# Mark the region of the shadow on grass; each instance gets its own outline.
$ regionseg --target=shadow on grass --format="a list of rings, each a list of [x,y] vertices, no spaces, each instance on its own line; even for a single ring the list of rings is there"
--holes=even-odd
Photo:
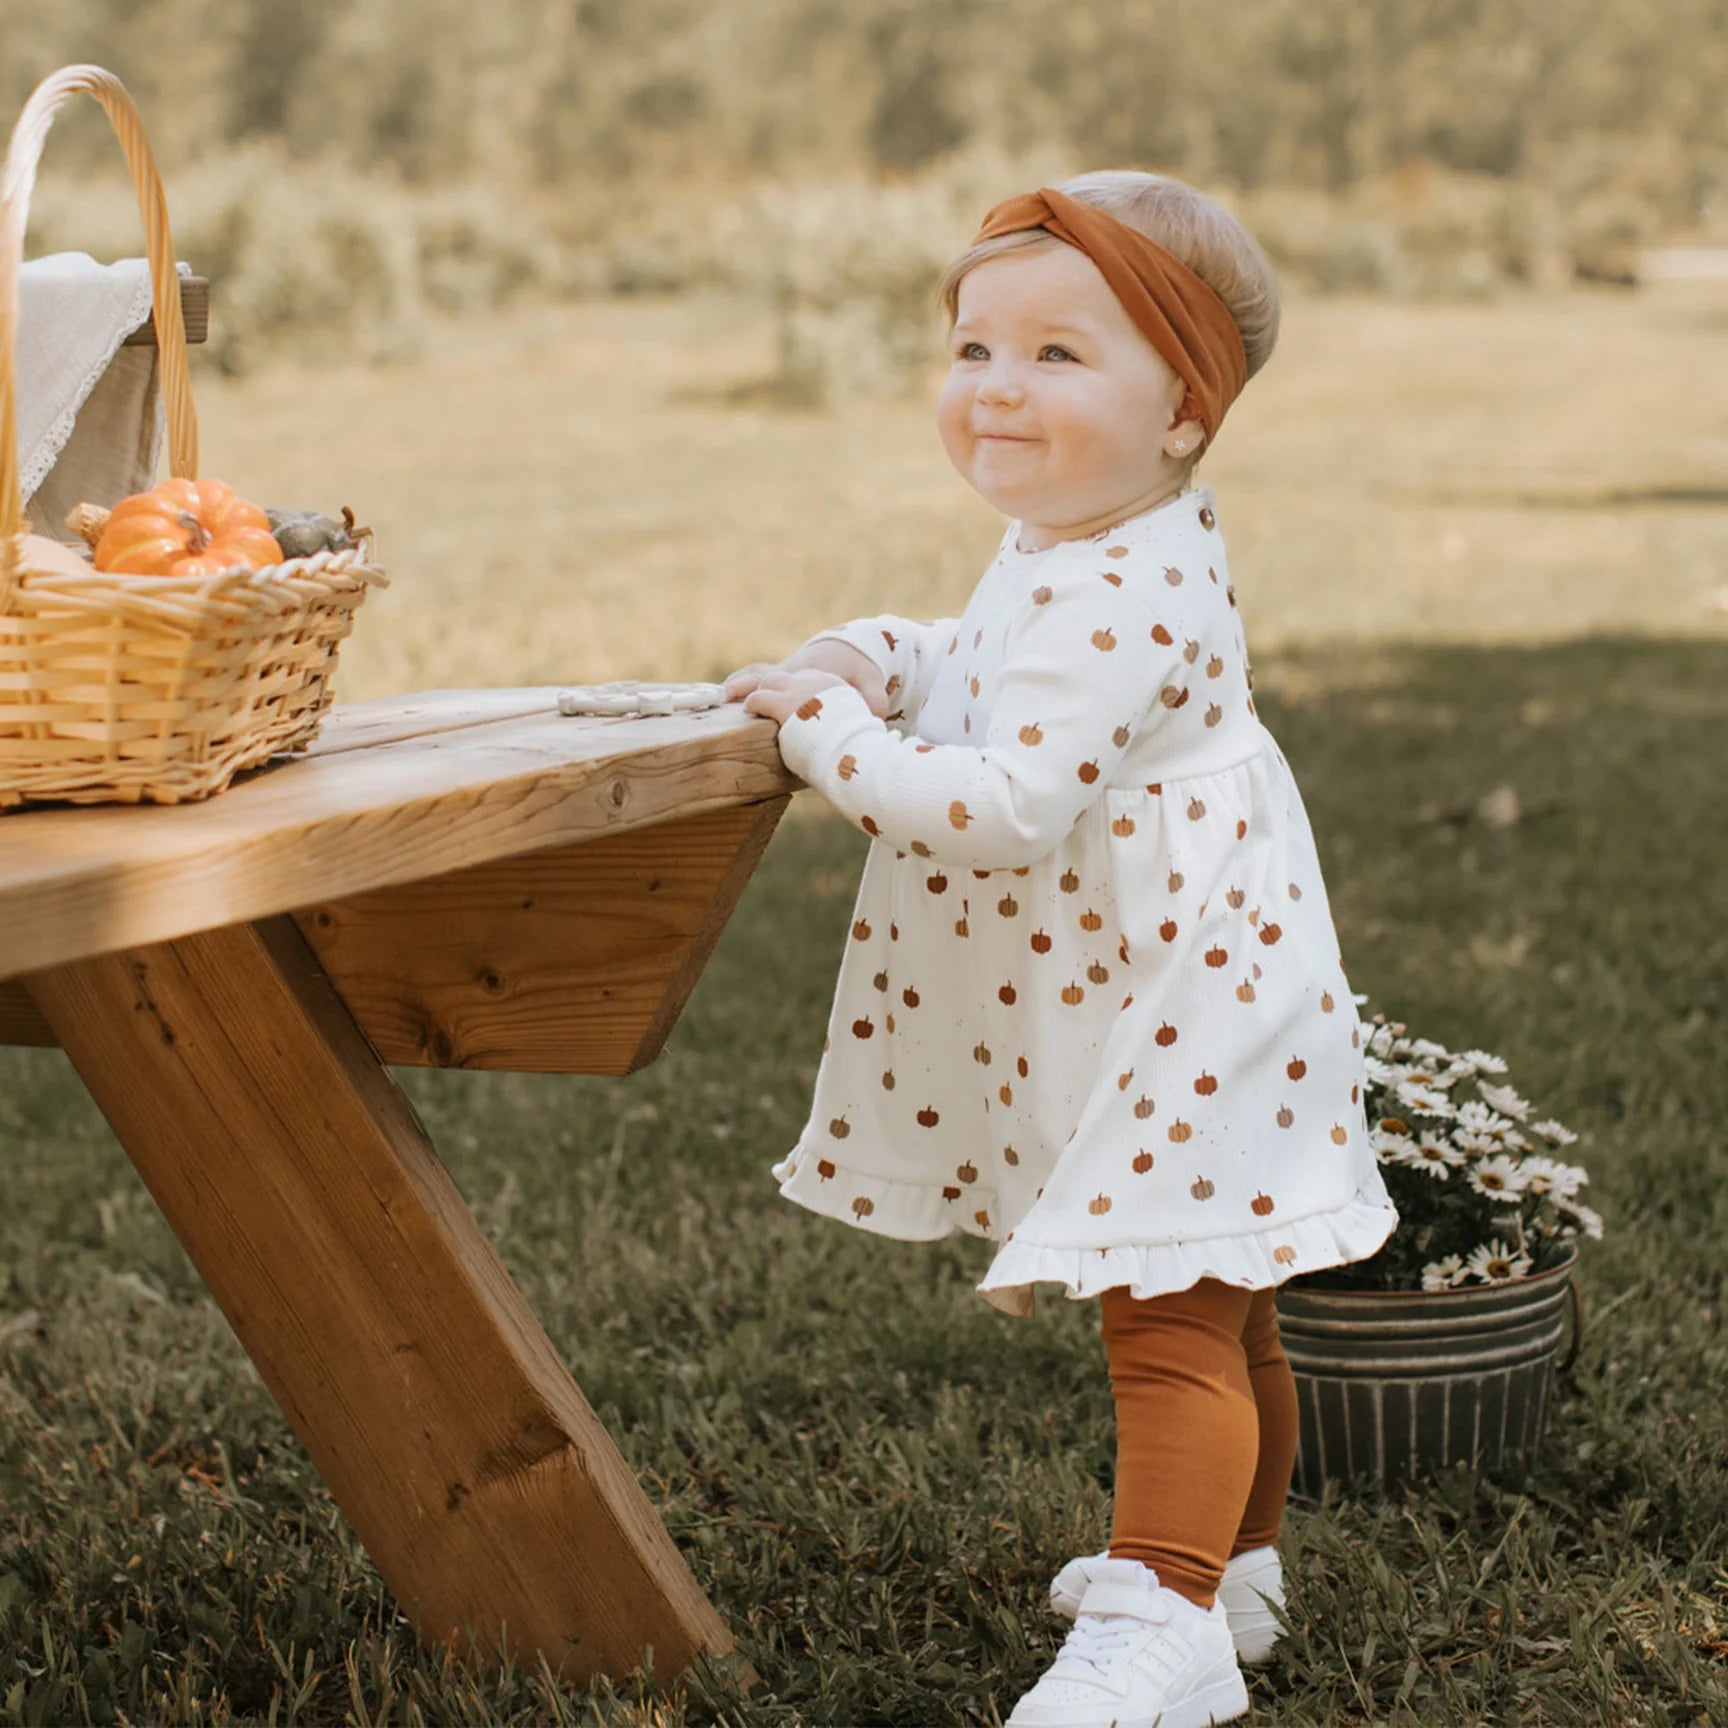
[[[0,1716],[9,1721],[352,1721],[766,1725],[995,1723],[1047,1662],[1062,1629],[1044,1607],[1049,1573],[1107,1536],[1113,1451],[1110,1399],[1093,1306],[1046,1294],[1034,1321],[1007,1320],[972,1292],[990,1247],[967,1237],[920,1245],[866,1236],[782,1203],[766,1170],[800,1129],[866,842],[828,817],[783,824],[660,1060],[627,1080],[402,1072],[398,1076],[500,1252],[766,1683],[750,1700],[702,1679],[658,1702],[631,1681],[568,1693],[531,1668],[468,1676],[418,1647],[118,1148],[57,1052],[0,1050],[0,1137],[8,1180],[0,1334]],[[1539,648],[1385,650],[1292,656],[1262,665],[1260,707],[1303,786],[1353,985],[1419,1033],[1499,1051],[1538,1107],[1574,1125],[1608,1234],[1584,1256],[1585,1343],[1534,1465],[1289,1510],[1282,1539],[1295,1630],[1251,1683],[1256,1721],[1340,1724],[1697,1724],[1728,1719],[1728,1512],[1722,1242],[1728,1235],[1728,886],[1728,643],[1596,640]],[[1527,816],[1499,827],[1476,812],[1502,786]]]

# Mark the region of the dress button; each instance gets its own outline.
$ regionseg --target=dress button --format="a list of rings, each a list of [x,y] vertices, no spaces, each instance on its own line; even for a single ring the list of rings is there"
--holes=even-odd
[[[1209,506],[1202,506],[1199,512],[1199,519],[1202,526],[1210,531],[1215,525],[1215,515]]]

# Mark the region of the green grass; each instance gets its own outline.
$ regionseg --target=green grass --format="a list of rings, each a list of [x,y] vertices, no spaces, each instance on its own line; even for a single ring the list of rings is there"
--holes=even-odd
[[[0,1051],[0,1139],[8,1188],[0,1229],[0,1719],[7,1721],[810,1725],[995,1723],[1047,1663],[1062,1629],[1043,1604],[1049,1573],[1107,1535],[1113,1427],[1095,1306],[1046,1294],[1035,1321],[1009,1321],[972,1293],[990,1248],[967,1237],[920,1245],[866,1237],[784,1203],[766,1172],[800,1127],[864,843],[848,826],[822,819],[783,824],[660,1061],[628,1080],[413,1072],[399,1076],[478,1216],[766,1683],[749,1701],[712,1675],[661,1701],[634,1682],[567,1694],[530,1670],[472,1677],[421,1652],[133,1172],[58,1052]],[[1728,1347],[1722,1315],[1728,1212],[1727,934],[1728,644],[1596,639],[1544,648],[1411,650],[1365,680],[1355,653],[1265,662],[1261,702],[1309,801],[1353,985],[1419,1032],[1499,1051],[1539,1108],[1578,1127],[1608,1235],[1584,1247],[1585,1342],[1533,1469],[1454,1474],[1417,1490],[1290,1508],[1282,1534],[1294,1630],[1273,1667],[1252,1673],[1253,1722],[1293,1724],[1701,1724],[1728,1721]],[[1471,801],[1502,781],[1548,812],[1508,829],[1410,821],[1416,807]]]

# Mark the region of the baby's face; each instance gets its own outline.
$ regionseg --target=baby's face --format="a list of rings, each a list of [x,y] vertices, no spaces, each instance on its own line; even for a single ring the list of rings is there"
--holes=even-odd
[[[1089,257],[1061,243],[998,255],[973,268],[960,283],[949,375],[936,409],[940,436],[957,471],[1001,513],[1022,520],[1021,544],[1026,550],[1107,526],[1168,494],[1184,466],[1165,449],[1185,384],[1130,319]],[[1190,454],[1198,446],[1198,425],[1182,427]]]

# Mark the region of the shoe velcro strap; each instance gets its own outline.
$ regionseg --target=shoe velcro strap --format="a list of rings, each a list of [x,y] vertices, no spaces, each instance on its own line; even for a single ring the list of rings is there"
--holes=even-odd
[[[1162,1623],[1170,1618],[1170,1608],[1145,1588],[1102,1581],[1095,1581],[1088,1585],[1081,1602],[1080,1612],[1084,1614],[1115,1614],[1126,1615],[1153,1623]]]

